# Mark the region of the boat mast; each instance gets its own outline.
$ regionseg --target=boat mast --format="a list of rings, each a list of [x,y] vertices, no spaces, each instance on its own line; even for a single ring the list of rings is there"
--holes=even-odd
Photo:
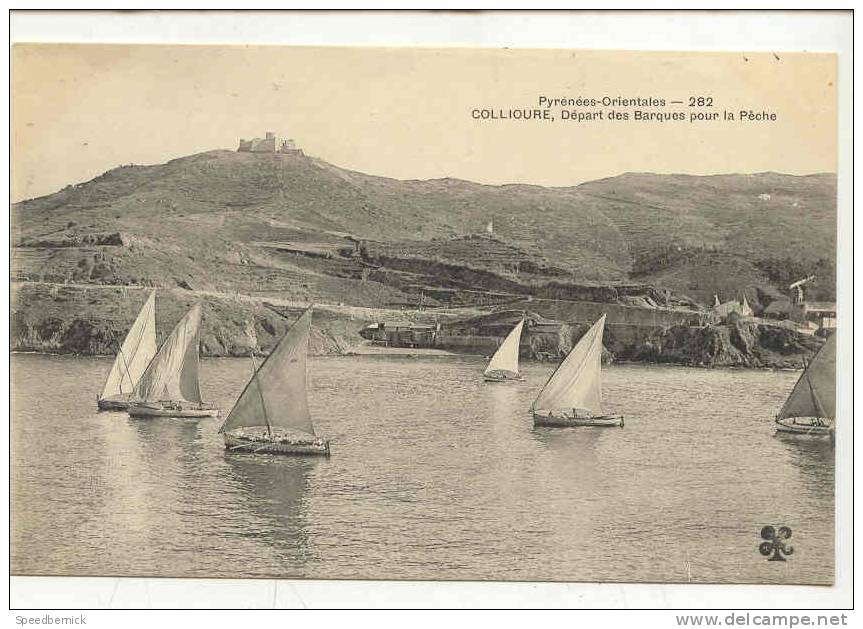
[[[259,393],[263,413],[267,428],[267,434],[269,439],[272,440],[272,432],[271,425],[269,421],[265,402],[260,382],[257,379],[257,368],[254,356],[254,349],[250,353],[253,366],[253,374],[252,379],[256,381],[258,393]]]
[[[821,404],[816,392],[812,384],[811,380],[808,376],[804,374],[804,378],[805,377],[816,409],[819,414],[819,417],[826,418],[826,412]]]
[[[559,363],[553,372],[548,378],[546,382],[532,403],[530,407],[531,412],[535,411],[535,406],[536,402],[542,394],[545,389],[560,369],[584,338],[593,328],[596,323],[594,323],[588,330],[571,348],[567,354]]]
[[[535,406],[536,402],[542,394],[545,389],[554,377],[568,357],[571,352],[576,348],[573,346],[569,353],[560,362],[541,389],[539,393],[531,404],[530,409],[531,413],[535,411]]]
[[[123,350],[123,345],[127,339],[125,337],[124,340],[120,342],[118,349],[118,357],[114,359],[116,364],[118,358],[122,358],[122,367],[126,370],[125,374],[131,382],[132,378],[125,357]],[[113,370],[113,365],[107,376],[101,392],[98,397],[101,398],[105,391],[105,389],[108,385],[111,378],[111,374]],[[121,374],[118,386],[121,394],[123,394],[122,385],[123,375]],[[134,391],[135,384],[133,381],[132,386]],[[138,341],[140,344],[140,336]],[[140,334],[143,335],[143,330]]]
[[[131,382],[132,379],[126,359],[121,345],[118,351],[118,353],[122,360],[125,370],[125,374]],[[122,374],[118,385],[121,394],[123,394],[122,384],[123,380]],[[132,385],[134,390],[134,382]]]
[[[129,368],[129,364],[126,359],[123,349],[124,344],[129,340],[128,335],[132,332],[130,330],[125,338],[119,343],[118,350],[118,357],[114,359],[116,364],[118,358],[122,358],[122,365],[125,369],[125,374],[132,384],[132,391],[133,393],[137,382],[133,381]],[[133,359],[140,348],[141,340],[143,339],[145,331],[145,326],[142,326],[140,330],[134,346],[135,351],[131,354]],[[113,369],[113,364],[112,369],[107,376],[101,392],[97,397],[101,399],[110,380]],[[134,326],[138,321],[138,319],[144,311],[150,298],[154,299],[155,290],[145,303],[132,325]],[[122,386],[123,378],[121,374],[118,386],[121,394],[123,394]]]
[[[811,361],[807,361],[805,354],[803,356],[804,372],[800,378],[805,378],[809,389],[812,400],[817,412],[819,413],[819,417],[826,417],[826,413],[821,404],[816,392],[808,375],[809,368],[811,364]]]
[[[225,419],[219,429],[218,433],[224,433],[227,425],[236,409],[239,402],[244,399],[247,393],[257,378],[259,371],[263,369],[266,364],[276,353],[276,351],[284,341],[284,336],[265,358],[259,370],[256,365],[253,353],[251,355],[253,366],[253,373],[239,397],[232,410]],[[268,435],[272,435],[272,429],[267,412],[260,380],[258,380],[257,384]],[[264,303],[263,305],[283,318],[287,319],[289,318],[268,304]],[[301,317],[308,313],[313,307],[312,303],[306,310]],[[292,327],[300,320],[299,319],[293,322]],[[310,432],[314,436],[313,428]]]

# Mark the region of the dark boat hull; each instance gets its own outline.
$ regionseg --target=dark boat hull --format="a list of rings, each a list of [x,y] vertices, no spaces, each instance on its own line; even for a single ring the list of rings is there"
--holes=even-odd
[[[131,406],[132,402],[130,398],[116,397],[110,397],[106,398],[97,398],[97,405],[99,410],[112,411],[125,411]]]
[[[786,419],[776,419],[776,433],[784,436],[791,435],[803,437],[833,439],[835,435],[835,431],[832,422],[825,422],[817,423],[813,421],[796,421],[800,418],[788,418]]]
[[[268,439],[264,437],[250,438],[228,433],[223,433],[226,450],[230,452],[303,456],[308,455],[317,455],[330,456],[329,441],[293,441],[274,439]]]
[[[200,405],[188,406],[180,404],[164,403],[143,403],[137,402],[131,404],[128,409],[129,417],[142,419],[159,417],[182,418],[194,418],[217,417],[220,410],[208,405]]]
[[[492,373],[493,374],[483,374],[484,381],[489,382],[499,382],[518,381],[522,381],[525,379],[521,376],[508,376],[500,375]]]
[[[575,417],[560,415],[553,416],[541,413],[533,413],[534,426],[561,427],[588,426],[599,427],[624,427],[624,417],[621,415],[607,415],[587,417]]]

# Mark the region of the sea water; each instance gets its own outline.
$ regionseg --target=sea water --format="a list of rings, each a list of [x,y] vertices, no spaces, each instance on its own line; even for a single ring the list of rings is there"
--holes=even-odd
[[[317,433],[331,441],[332,457],[302,458],[225,452],[217,418],[133,420],[121,412],[97,412],[95,398],[110,367],[110,359],[17,355],[12,357],[11,478],[11,572],[20,575],[86,575],[240,577],[678,582],[829,583],[833,581],[834,465],[830,443],[775,436],[772,421],[799,373],[612,364],[603,370],[605,411],[625,414],[625,428],[534,428],[527,409],[553,369],[553,364],[524,363],[525,382],[484,383],[482,358],[404,358],[369,356],[310,359],[309,398]],[[202,395],[227,413],[250,375],[249,362],[241,359],[210,359],[201,362]],[[760,531],[766,525],[791,527],[793,552],[785,562],[769,561],[759,553]]]

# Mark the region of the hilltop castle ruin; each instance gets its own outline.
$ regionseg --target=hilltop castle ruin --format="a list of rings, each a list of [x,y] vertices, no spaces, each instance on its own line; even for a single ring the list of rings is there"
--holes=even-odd
[[[250,140],[240,139],[237,152],[270,153],[294,154],[303,155],[302,150],[297,148],[293,139],[284,139],[279,143],[274,132],[267,131],[264,138],[254,138]]]

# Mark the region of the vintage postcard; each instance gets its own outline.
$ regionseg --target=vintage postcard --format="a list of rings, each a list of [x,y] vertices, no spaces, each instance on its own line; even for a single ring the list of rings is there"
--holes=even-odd
[[[11,570],[14,575],[781,584],[833,584],[837,425],[836,352],[845,324],[837,319],[837,58],[834,54],[791,52],[659,52],[532,49],[20,44],[11,51]]]

